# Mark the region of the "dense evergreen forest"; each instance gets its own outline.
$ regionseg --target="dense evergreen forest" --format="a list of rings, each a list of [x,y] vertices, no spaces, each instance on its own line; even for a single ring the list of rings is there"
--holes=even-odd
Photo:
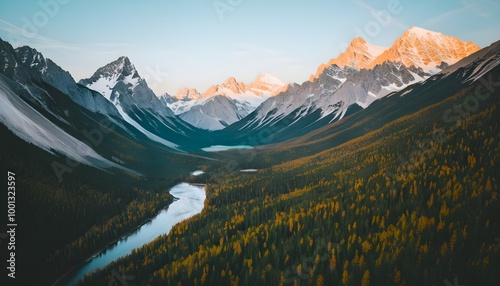
[[[83,165],[77,166],[74,171],[65,173],[63,182],[59,182],[53,170],[47,162],[65,162],[63,158],[59,158],[37,148],[30,148],[28,143],[16,137],[3,126],[0,126],[0,133],[4,145],[0,152],[0,157],[5,174],[8,170],[15,173],[17,180],[16,205],[18,226],[17,241],[17,264],[19,285],[49,285],[73,267],[81,263],[113,241],[132,231],[171,203],[172,197],[168,192],[169,188],[181,180],[195,165],[199,165],[200,158],[186,158],[185,167],[168,167],[157,168],[157,172],[163,171],[165,175],[145,177],[116,171],[106,172]],[[163,154],[156,153],[156,158],[162,158]],[[28,150],[22,152],[16,150]],[[6,247],[1,250],[6,251]]]
[[[475,97],[476,84],[440,102],[394,121],[353,140],[311,156],[284,162],[254,173],[214,171],[208,179],[207,198],[202,214],[178,224],[171,232],[85,279],[82,285],[109,285],[117,272],[133,278],[130,285],[441,285],[457,281],[459,285],[497,285],[500,280],[500,204],[498,195],[500,175],[499,161],[500,153],[500,94],[498,90],[464,110],[462,102],[471,96]],[[266,156],[272,157],[273,152],[285,154],[291,150],[267,150]],[[265,156],[255,156],[256,160],[265,160]],[[256,165],[266,165],[261,161],[255,161]]]

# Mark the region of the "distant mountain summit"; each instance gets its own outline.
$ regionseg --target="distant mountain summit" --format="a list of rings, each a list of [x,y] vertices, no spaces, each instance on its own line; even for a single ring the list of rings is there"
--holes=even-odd
[[[212,97],[210,96],[219,95],[227,95],[242,94],[246,92],[247,88],[245,84],[241,82],[238,82],[234,77],[230,77],[220,85],[214,85],[209,88],[203,95],[203,98]]]
[[[466,42],[454,37],[412,26],[411,28],[404,32],[402,36],[397,39],[392,46],[379,55],[376,59],[372,61],[368,67],[372,68],[387,61],[396,62],[400,62],[407,67],[414,66],[430,72],[436,72],[444,68],[440,65],[444,62],[446,66],[451,65],[479,50],[479,46],[471,42]]]
[[[127,112],[136,106],[142,108],[152,110],[164,116],[173,117],[174,113],[170,109],[165,107],[154,93],[148,86],[145,80],[140,77],[135,67],[130,61],[128,57],[122,56],[116,60],[98,69],[90,78],[80,80],[79,84],[83,85],[102,94],[107,99],[116,105],[122,108]]]
[[[254,82],[247,84],[238,81],[232,76],[221,84],[211,86],[204,94],[184,89],[181,96],[177,95],[173,98],[165,97],[162,101],[184,120],[196,126],[212,130],[222,129],[245,117],[257,109],[256,118],[250,118],[247,126],[264,126],[294,113],[293,123],[313,113],[320,118],[330,118],[330,122],[342,118],[353,103],[365,108],[374,101],[392,92],[397,91],[411,84],[421,81],[479,50],[477,44],[462,41],[454,37],[412,26],[406,31],[389,47],[376,46],[359,37],[352,40],[346,50],[337,57],[319,66],[315,74],[300,86],[292,85],[288,86],[270,74],[263,73],[258,75]],[[204,110],[203,106],[212,96],[226,96],[227,99],[220,98],[210,102],[210,107]],[[214,102],[220,102],[224,108],[213,109]],[[234,116],[225,114],[232,108],[237,108],[228,112]],[[227,101],[233,101],[230,105]]]
[[[219,130],[241,119],[253,111],[264,101],[270,97],[278,93],[285,85],[281,80],[268,73],[260,73],[253,82],[247,84],[237,81],[234,77],[230,77],[221,84],[212,85],[204,93],[200,94],[196,89],[190,88],[182,88],[174,97],[166,94],[160,97],[161,102],[170,108],[184,120],[192,125],[203,129],[212,130]]]
[[[258,96],[270,96],[275,94],[279,89],[285,85],[281,80],[270,74],[266,73],[260,73],[252,83],[248,84],[243,83],[237,81],[234,77],[230,77],[223,83],[219,85],[214,85],[209,88],[202,96],[202,98],[210,97],[216,95],[223,95],[237,97],[237,95],[250,94]]]
[[[183,88],[175,94],[174,98],[178,99],[183,101],[196,100],[202,99],[202,94],[197,91],[196,89],[192,88]]]
[[[326,68],[335,64],[336,65],[341,68],[348,66],[359,70],[364,68],[368,68],[373,61],[381,54],[387,49],[385,48],[374,45],[367,42],[361,37],[357,37],[351,41],[350,45],[347,47],[346,51],[341,54],[336,58],[331,59],[327,64],[322,64],[318,69],[315,75],[311,76],[311,81],[318,77]]]
[[[83,79],[80,83],[94,83],[99,81],[105,79],[109,81],[112,80],[115,82],[122,81],[137,82],[140,78],[138,73],[134,66],[130,61],[128,57],[122,56],[116,60],[104,66],[99,68],[89,79]],[[102,92],[108,95],[111,89],[108,88],[103,88]]]
[[[253,82],[248,85],[248,89],[254,92],[258,95],[268,94],[272,96],[276,94],[282,87],[286,85],[286,84],[276,77],[268,73],[260,73]]]

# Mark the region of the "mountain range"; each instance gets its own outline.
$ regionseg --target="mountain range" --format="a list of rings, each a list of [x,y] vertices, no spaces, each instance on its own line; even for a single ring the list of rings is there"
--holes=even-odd
[[[444,62],[448,64],[454,63],[478,50],[479,46],[471,42],[464,42],[457,38],[439,33],[412,26],[400,37],[395,41],[391,47],[382,47],[371,44],[367,42],[362,38],[356,38],[351,42],[346,51],[337,57],[332,59],[326,64],[320,65],[315,75],[310,76],[311,81],[319,76],[325,68],[335,64],[342,68],[349,66],[359,70],[364,69],[373,69],[376,65],[381,64],[387,61],[394,62],[400,62],[408,68],[414,66],[422,69],[427,72],[435,72],[440,70],[439,66]]]
[[[194,89],[184,88],[174,96],[166,94],[161,97],[163,102],[185,121],[199,128],[211,130],[221,130],[235,123],[230,130],[258,129],[268,123],[273,124],[281,118],[287,118],[286,123],[307,122],[307,126],[316,121],[329,122],[342,118],[349,107],[356,108],[353,103],[364,109],[375,100],[409,85],[423,80],[478,50],[479,46],[470,42],[464,42],[454,37],[412,26],[389,47],[382,47],[371,44],[360,38],[355,38],[343,53],[318,67],[317,72],[301,85],[292,82],[289,87],[273,76],[265,73],[259,75],[253,83],[246,85],[231,77],[220,85],[213,85],[203,94]],[[247,116],[258,108],[257,115]]]
[[[480,49],[477,45],[435,32],[428,31],[417,27],[411,27],[388,48],[384,48],[372,45],[360,38],[355,38],[342,54],[319,67],[317,73],[301,84],[291,84],[283,91],[261,104],[254,112],[222,131],[225,135],[233,133],[238,134],[241,141],[250,134],[271,128],[274,132],[264,137],[272,137],[269,142],[277,142],[306,133],[341,119],[350,112],[365,108],[375,101],[397,91],[424,80]]]
[[[153,215],[164,206],[159,204],[167,197],[165,189],[181,181],[207,182],[188,175],[195,170],[205,170],[212,181],[233,175],[236,179],[223,186],[208,188],[207,204],[211,213],[219,210],[234,211],[227,202],[243,209],[252,204],[265,208],[266,217],[240,216],[227,225],[229,236],[243,237],[244,224],[254,221],[275,221],[274,208],[281,202],[276,198],[287,197],[287,202],[279,206],[286,210],[306,192],[320,199],[344,195],[336,186],[342,183],[344,170],[355,172],[357,161],[350,161],[354,167],[342,169],[346,152],[354,157],[372,143],[395,159],[398,153],[385,150],[385,138],[404,134],[404,142],[391,141],[392,146],[403,148],[414,141],[413,134],[423,137],[434,129],[433,120],[444,126],[444,130],[457,138],[463,134],[498,134],[495,128],[476,133],[463,119],[475,117],[473,112],[461,113],[460,106],[466,106],[473,111],[478,104],[493,123],[497,121],[496,105],[499,93],[493,89],[500,75],[500,41],[484,48],[443,34],[412,27],[387,48],[375,46],[360,38],[354,39],[345,52],[319,67],[316,73],[302,83],[284,83],[268,73],[259,74],[254,82],[246,84],[231,77],[201,93],[193,88],[184,88],[174,95],[155,95],[127,56],[123,56],[99,68],[88,78],[75,81],[71,74],[33,48],[26,46],[15,48],[0,38],[0,131],[5,147],[0,150],[0,157],[5,165],[23,171],[19,185],[19,214],[24,224],[19,231],[21,261],[25,263],[27,284],[49,284],[93,253]],[[446,162],[456,157],[474,167],[477,158],[457,148],[456,153],[442,152],[436,176],[449,170]],[[405,133],[408,126],[420,128],[417,113],[431,108],[437,109],[423,127],[427,133]],[[368,154],[364,171],[381,177],[380,163],[387,157]],[[249,145],[255,148],[246,151],[208,152],[202,149],[213,145]],[[240,170],[266,168],[270,177],[276,171],[284,175],[271,178],[275,184],[259,180],[258,174],[240,174]],[[367,197],[365,201],[380,204],[372,209],[382,210],[380,218],[388,217],[385,193]],[[316,161],[327,166],[335,155],[338,169],[315,173]],[[162,277],[152,274],[161,264],[143,263],[128,266],[144,265],[145,277]],[[493,173],[494,161],[479,159],[476,169]],[[234,194],[226,190],[236,186],[244,189],[243,181],[253,182],[257,187]],[[417,188],[393,198],[404,206],[411,194],[416,196]],[[345,194],[356,192],[361,201],[366,196],[356,189],[364,184],[360,180],[355,187],[345,186]],[[190,227],[190,231],[204,229],[212,234],[213,227],[208,223]],[[222,247],[223,243],[234,243],[217,238],[213,245],[225,251],[239,248]],[[444,115],[450,113],[462,133],[458,134]],[[483,194],[478,209],[495,197]],[[333,173],[338,175],[338,182],[325,184],[323,178],[331,178]],[[480,140],[491,149],[496,138]],[[470,97],[485,89],[496,94]],[[275,224],[281,230],[289,229],[288,222]],[[432,205],[431,198],[426,198],[417,205]],[[305,179],[317,188],[312,194]],[[253,199],[257,194],[263,198],[257,204]],[[382,184],[372,182],[370,187],[381,188]],[[209,253],[200,247],[198,240],[195,249]],[[450,178],[449,185],[461,179]],[[368,229],[363,221],[357,227]],[[341,153],[332,149],[342,145]],[[219,222],[218,213],[210,217]],[[457,106],[455,98],[464,98]],[[189,239],[200,239],[194,233]],[[55,237],[46,233],[62,233]],[[475,139],[467,143],[474,147]],[[268,197],[269,190],[277,192]],[[242,243],[239,247],[251,247]]]
[[[185,121],[197,127],[210,130],[220,130],[238,121],[256,109],[260,104],[271,96],[275,95],[285,84],[275,77],[266,73],[260,73],[252,83],[246,84],[238,81],[233,77],[231,77],[221,84],[211,86],[202,94],[195,89],[191,88],[187,88],[181,89],[174,97],[164,93],[160,98],[165,105],[170,108]]]
[[[63,125],[71,124],[66,118],[65,111],[58,110],[59,106],[36,82],[47,84],[67,95],[73,102],[87,110],[107,116],[130,136],[143,137],[176,151],[184,152],[204,144],[202,138],[207,138],[205,130],[216,131],[210,138],[221,138],[220,143],[244,142],[251,134],[258,134],[261,142],[278,142],[301,135],[341,119],[352,112],[366,108],[375,101],[424,80],[479,50],[477,45],[435,32],[428,31],[417,27],[411,27],[388,48],[376,46],[356,37],[342,54],[319,67],[315,75],[301,84],[294,83],[286,84],[270,74],[260,73],[252,83],[245,84],[232,77],[220,84],[213,85],[202,94],[193,88],[184,88],[173,96],[167,94],[157,97],[140,76],[130,59],[124,56],[97,69],[93,75],[76,83],[70,74],[32,48],[24,46],[14,50],[7,42],[2,42],[3,75],[18,83],[14,90],[22,90],[21,97],[58,118]],[[42,144],[39,138],[27,139],[26,132],[34,136],[35,132],[17,130],[20,137]]]

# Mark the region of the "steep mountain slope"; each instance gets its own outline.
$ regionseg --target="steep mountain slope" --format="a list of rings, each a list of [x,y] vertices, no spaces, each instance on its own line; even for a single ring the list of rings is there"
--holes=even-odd
[[[28,82],[32,79],[39,81],[43,81],[48,83],[65,93],[75,102],[81,106],[91,111],[111,115],[118,115],[118,111],[101,96],[84,87],[77,85],[69,73],[60,68],[59,66],[49,59],[44,58],[41,54],[34,49],[26,46],[20,47],[14,50],[10,44],[0,39],[0,65],[2,68],[1,72],[8,77],[20,82]],[[36,100],[45,104],[49,104],[48,100],[43,93],[30,89],[30,85],[24,85],[26,90],[31,92],[30,100]]]
[[[72,113],[81,112],[82,106],[89,111],[112,117],[120,115],[116,109],[98,94],[76,84],[71,76],[50,60],[45,58],[35,50],[25,46],[14,50],[9,43],[0,40],[0,64],[3,68],[0,72],[0,93],[1,109],[0,120],[3,125],[20,138],[52,154],[66,157],[79,163],[100,168],[117,168],[128,171],[132,171],[103,157],[84,142],[89,142],[87,138],[74,129],[82,125],[75,121]],[[52,89],[56,88],[60,92],[68,92],[68,98],[60,100],[50,92],[50,88],[45,85],[51,85]]]
[[[260,133],[264,133],[266,137],[272,137],[271,142],[277,142],[307,133],[320,127],[341,119],[352,111],[367,107],[374,101],[414,83],[421,81],[431,75],[413,67],[409,69],[398,63],[386,62],[370,70],[364,70],[358,71],[348,67],[341,69],[335,65],[325,69],[321,75],[312,82],[307,81],[300,85],[292,85],[285,91],[267,100],[252,113],[236,123],[221,131],[224,134],[235,133],[238,140]]]
[[[145,80],[141,78],[134,66],[127,57],[121,57],[116,60],[98,69],[90,78],[80,80],[79,84],[83,85],[102,94],[106,99],[115,105],[121,117],[127,122],[150,139],[171,148],[178,150],[192,146],[200,137],[200,133],[192,126],[176,117],[172,111],[166,106],[162,102],[153,92],[148,86]]]
[[[8,80],[4,76],[0,74],[0,122],[17,136],[22,139],[50,153],[64,156],[74,161],[99,168],[119,168],[127,171],[127,169],[102,157],[98,154],[90,147],[66,132],[41,114],[34,108],[20,98],[16,94],[9,86]]]

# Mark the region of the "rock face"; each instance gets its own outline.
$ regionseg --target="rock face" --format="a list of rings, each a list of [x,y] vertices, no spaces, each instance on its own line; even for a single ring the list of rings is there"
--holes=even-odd
[[[116,60],[98,69],[90,78],[80,80],[79,83],[102,94],[107,99],[117,106],[122,107],[127,113],[135,107],[150,110],[161,115],[168,117],[173,117],[174,113],[169,108],[164,106],[153,92],[148,86],[145,80],[140,77],[134,66],[127,57],[121,57]]]
[[[216,95],[223,95],[242,94],[246,92],[247,88],[245,84],[240,82],[237,82],[235,78],[233,77],[229,77],[225,82],[220,85],[214,85],[209,88],[204,94],[203,96],[204,98]]]
[[[253,92],[258,95],[263,95],[268,94],[272,96],[276,94],[278,90],[286,84],[274,76],[268,73],[260,73],[253,82],[247,85],[248,90]]]
[[[192,88],[184,88],[177,92],[176,95],[173,97],[179,100],[185,101],[194,100],[198,100],[202,98],[202,96],[196,89]]]
[[[364,68],[368,68],[373,61],[382,53],[387,49],[385,48],[374,45],[367,42],[362,38],[359,37],[352,40],[346,51],[339,55],[339,57],[332,59],[326,64],[322,64],[318,69],[315,75],[312,75],[310,79],[311,81],[318,77],[324,70],[326,68],[333,65],[336,65],[341,68],[348,66],[359,70]]]
[[[61,68],[51,60],[46,58],[35,49],[25,46],[14,49],[10,44],[0,39],[0,62],[1,72],[8,77],[16,81],[21,83],[37,81],[38,82],[44,82],[51,85],[62,92],[68,95],[70,99],[79,105],[91,111],[103,114],[118,115],[116,108],[101,96],[94,92],[84,87],[77,84],[69,73]],[[31,98],[28,100],[35,100],[39,103],[43,104],[45,108],[50,105],[51,99],[45,92],[41,92],[39,89],[31,88],[31,85],[25,85],[25,89],[31,91]]]

